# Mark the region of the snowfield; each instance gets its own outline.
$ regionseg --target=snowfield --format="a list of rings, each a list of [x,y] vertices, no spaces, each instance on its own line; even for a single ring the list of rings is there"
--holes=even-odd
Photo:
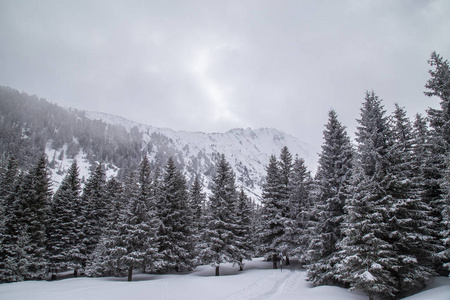
[[[287,268],[273,270],[271,262],[265,262],[259,258],[247,263],[243,272],[238,271],[239,267],[228,264],[221,265],[220,269],[221,277],[214,276],[214,268],[207,266],[200,266],[190,273],[161,275],[141,274],[135,274],[132,282],[127,282],[126,277],[120,278],[72,278],[55,281],[33,281],[4,284],[0,284],[0,299],[5,300],[41,300],[52,300],[60,299],[69,300],[92,299],[98,300],[147,299],[175,300],[184,299],[209,300],[221,299],[240,300],[279,299],[288,300],[294,299],[321,300],[337,300],[368,299],[361,292],[350,292],[343,288],[328,286],[313,287],[311,283],[305,281],[306,272],[297,268],[295,264]],[[435,279],[424,292],[404,299],[415,300],[450,300],[450,279],[441,277]]]

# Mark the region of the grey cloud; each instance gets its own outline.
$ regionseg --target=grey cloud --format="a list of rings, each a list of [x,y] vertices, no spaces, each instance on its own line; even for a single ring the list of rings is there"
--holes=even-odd
[[[423,96],[424,85],[428,77],[427,60],[431,51],[435,50],[450,59],[450,43],[448,36],[450,4],[446,0],[420,1],[190,1],[7,1],[0,3],[0,84],[35,94],[62,105],[117,114],[155,126],[198,131],[224,131],[234,127],[273,127],[283,130],[317,146],[321,143],[323,126],[330,108],[334,107],[352,135],[354,131],[365,89],[373,89],[383,99],[388,110],[392,110],[394,102],[399,102],[412,114],[437,105],[436,101]]]

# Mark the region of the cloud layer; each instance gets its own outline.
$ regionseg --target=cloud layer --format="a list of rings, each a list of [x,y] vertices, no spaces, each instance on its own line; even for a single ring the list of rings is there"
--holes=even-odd
[[[427,60],[434,49],[450,60],[449,18],[450,2],[445,0],[417,1],[360,0],[328,1],[27,1],[4,0],[0,4],[0,83],[40,96],[61,105],[116,114],[154,126],[193,131],[224,131],[236,127],[272,127],[286,131],[316,146],[321,144],[323,126],[330,108],[336,109],[341,120],[353,134],[365,91],[373,89],[383,99],[387,109],[392,110],[394,101],[405,107],[412,114],[437,105],[437,100],[426,98],[423,93],[428,74]]]

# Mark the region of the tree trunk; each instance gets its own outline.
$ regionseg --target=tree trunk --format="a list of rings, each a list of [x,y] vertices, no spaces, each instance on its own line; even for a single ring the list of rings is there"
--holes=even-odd
[[[273,269],[277,269],[277,261],[278,259],[277,254],[273,254],[272,261],[273,259]]]
[[[74,271],[73,275],[74,277],[78,277],[78,268],[75,268]]]
[[[53,267],[52,268],[51,267],[49,271],[51,274],[51,280],[56,280],[57,278],[57,269]]]
[[[216,266],[215,272],[215,276],[219,276],[219,270],[220,266]]]
[[[291,264],[290,263],[289,257],[287,252],[286,255],[286,260],[285,264],[286,266]]]
[[[128,273],[128,281],[132,281],[132,275],[133,267],[131,266],[129,266]]]
[[[242,262],[243,260],[241,256],[240,258],[239,262],[240,261],[239,265],[240,269],[239,271],[243,271],[243,263]]]

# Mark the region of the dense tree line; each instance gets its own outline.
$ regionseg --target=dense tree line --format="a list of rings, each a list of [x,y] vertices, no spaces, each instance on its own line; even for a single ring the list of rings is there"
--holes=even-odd
[[[216,268],[216,275],[219,275],[219,265],[224,262],[233,262],[243,268],[243,260],[254,256],[253,235],[254,203],[248,198],[243,190],[238,191],[235,182],[235,176],[224,156],[218,161],[212,194],[208,202],[197,177],[189,191],[184,175],[177,168],[173,159],[169,159],[164,169],[152,169],[146,156],[137,168],[129,173],[123,183],[115,178],[106,179],[102,164],[98,164],[92,171],[83,188],[81,186],[78,167],[75,160],[56,192],[52,196],[46,158],[42,154],[35,166],[29,172],[19,172],[15,158],[11,156],[1,172],[1,215],[0,282],[12,282],[33,279],[43,279],[50,273],[55,280],[59,272],[72,269],[75,277],[82,273],[91,276],[127,276],[131,282],[133,270],[159,273],[189,271],[199,264],[213,264]]]
[[[76,160],[55,194],[51,193],[45,155],[40,156],[33,167],[25,171],[12,155],[3,166],[0,175],[0,240],[0,281],[8,282],[43,278],[49,271],[55,278],[58,272],[69,269],[92,276],[126,276],[132,281],[133,270],[162,273],[188,271],[201,264],[211,264],[220,275],[220,264],[231,261],[243,269],[245,260],[262,254],[277,267],[281,255],[287,265],[293,256],[307,269],[308,279],[317,285],[330,284],[344,286],[363,291],[371,298],[395,299],[419,291],[433,276],[450,274],[450,70],[448,62],[434,52],[429,62],[432,67],[426,95],[440,98],[440,109],[428,109],[426,118],[417,114],[412,122],[402,107],[396,105],[392,114],[387,115],[380,98],[372,91],[366,92],[362,105],[354,145],[350,140],[345,127],[339,122],[337,113],[331,109],[324,133],[318,169],[314,177],[308,171],[303,159],[290,153],[287,147],[282,148],[279,157],[272,155],[269,162],[260,207],[256,206],[236,184],[234,171],[224,155],[217,157],[210,196],[205,196],[198,176],[189,187],[174,158],[169,158],[165,166],[160,168],[144,156],[139,165],[129,170],[123,178],[105,178],[104,165],[98,163],[82,188]]]
[[[381,101],[373,91],[367,92],[361,110],[356,136],[356,148],[352,149],[343,127],[336,120],[336,115],[332,110],[324,135],[324,142],[315,181],[315,192],[313,196],[315,215],[322,215],[314,227],[313,242],[309,247],[312,255],[307,263],[309,279],[317,284],[337,284],[364,291],[372,299],[378,297],[387,299],[401,297],[422,289],[427,281],[438,274],[447,275],[449,262],[448,225],[448,158],[450,137],[449,130],[450,72],[448,62],[434,52],[429,62],[434,68],[430,73],[431,77],[426,85],[428,96],[439,96],[441,109],[429,109],[427,120],[418,115],[413,123],[407,118],[405,110],[397,105],[393,113],[387,117]]]
[[[371,298],[392,299],[405,296],[424,288],[427,281],[437,275],[449,275],[450,256],[449,228],[450,96],[450,71],[448,62],[434,52],[429,62],[433,68],[430,72],[431,77],[426,85],[426,95],[439,97],[441,109],[429,109],[427,119],[417,114],[413,123],[407,116],[405,109],[397,105],[392,115],[387,115],[380,98],[372,91],[368,91],[362,104],[355,144],[351,142],[335,111],[331,109],[324,133],[324,140],[319,158],[318,169],[313,180],[299,158],[293,163],[287,148],[282,149],[279,158],[272,156],[269,163],[262,198],[261,223],[259,231],[259,250],[274,261],[274,269],[279,255],[296,257],[308,270],[308,279],[317,285],[328,284],[344,286],[365,292]]]

